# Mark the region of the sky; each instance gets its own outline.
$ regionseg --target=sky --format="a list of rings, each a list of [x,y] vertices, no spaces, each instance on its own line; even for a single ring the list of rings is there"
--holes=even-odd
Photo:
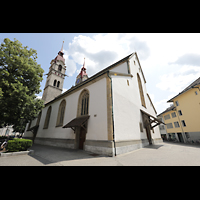
[[[4,38],[8,38],[13,41],[15,38],[20,41],[22,45],[37,50],[37,63],[40,64],[44,71],[43,81],[41,83],[41,88],[42,92],[37,97],[42,98],[43,89],[45,85],[46,79],[45,75],[49,69],[51,60],[55,58],[62,45],[64,39],[64,53],[65,63],[67,67],[66,73],[69,77],[65,77],[63,91],[64,92],[70,88],[75,84],[76,77],[79,73],[85,59],[85,66],[89,77],[130,54],[136,51],[146,80],[146,87],[158,114],[164,111],[170,104],[166,102],[176,95],[191,83],[200,77],[200,33],[0,33],[0,42],[2,43]]]

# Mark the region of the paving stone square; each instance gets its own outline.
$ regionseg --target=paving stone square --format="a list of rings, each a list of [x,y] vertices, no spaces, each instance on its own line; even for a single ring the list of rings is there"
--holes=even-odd
[[[30,149],[34,150],[34,155],[21,155],[6,157],[0,157],[0,166],[200,166],[200,145],[192,145],[180,143],[173,143],[165,142],[159,144],[146,146],[146,147],[127,153],[119,155],[115,157],[109,157],[88,152],[81,150],[77,150],[46,146],[34,144]]]

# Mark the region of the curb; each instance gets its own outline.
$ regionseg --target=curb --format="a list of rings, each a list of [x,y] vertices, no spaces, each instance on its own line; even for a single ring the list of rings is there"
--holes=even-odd
[[[0,153],[0,156],[3,157],[15,156],[20,155],[33,155],[34,154],[34,150],[30,150],[26,151],[22,151],[16,152],[4,153]]]

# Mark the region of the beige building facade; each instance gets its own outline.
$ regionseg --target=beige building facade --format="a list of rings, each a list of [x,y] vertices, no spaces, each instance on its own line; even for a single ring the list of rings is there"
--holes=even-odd
[[[183,143],[192,142],[198,142],[199,139],[200,141],[200,77],[192,83],[181,92],[177,95],[168,101],[170,103],[174,103],[170,107],[160,114],[157,116],[163,118],[166,125],[167,134],[167,138],[172,137],[172,138],[176,138],[179,142],[185,142]]]

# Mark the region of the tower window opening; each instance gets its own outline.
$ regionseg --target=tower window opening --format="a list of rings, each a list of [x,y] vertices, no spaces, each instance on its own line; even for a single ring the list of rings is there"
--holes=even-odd
[[[56,86],[57,80],[54,80],[54,82],[53,86]]]
[[[59,87],[60,83],[60,81],[57,82],[57,87]]]
[[[58,67],[58,71],[61,71],[62,70],[62,66],[60,64]]]

